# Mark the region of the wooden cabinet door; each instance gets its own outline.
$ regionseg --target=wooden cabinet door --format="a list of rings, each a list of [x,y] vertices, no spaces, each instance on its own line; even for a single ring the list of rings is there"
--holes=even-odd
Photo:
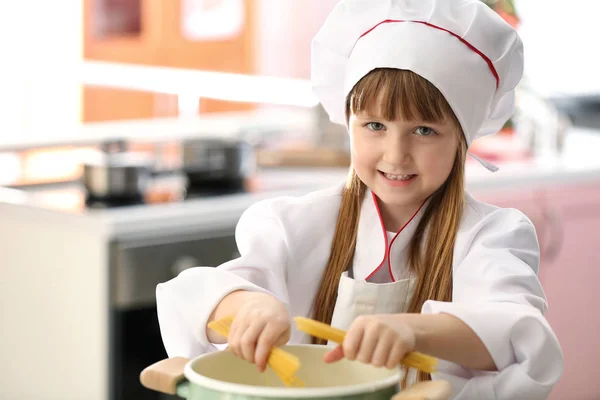
[[[256,55],[257,29],[256,24],[257,0],[242,0],[242,16],[240,30],[234,35],[211,39],[197,39],[191,38],[183,33],[184,19],[192,17],[184,13],[185,0],[162,0],[163,28],[162,34],[161,65],[171,67],[246,74],[255,74],[257,70],[256,63]],[[201,99],[199,106],[200,112],[242,111],[255,109],[255,105],[248,103],[225,102],[211,99]],[[208,8],[212,3],[217,9],[222,1],[216,0],[210,1],[204,0]]]
[[[83,32],[84,59],[149,65],[157,65],[160,58],[159,53],[163,31],[162,0],[84,0],[83,9]],[[113,19],[126,20],[119,23],[109,23]]]
[[[249,74],[256,73],[255,61],[256,21],[257,6],[255,0],[243,0],[243,10],[241,30],[231,37],[220,39],[191,40],[182,34],[182,25],[187,15],[182,15],[182,3],[188,0],[84,0],[84,59],[92,60],[215,71]],[[178,116],[177,96],[119,89],[83,86],[83,122]],[[248,103],[239,103],[202,99],[197,107],[200,112],[242,111],[255,109],[255,105]],[[123,22],[117,27],[107,25],[106,21],[126,19],[133,15],[131,24]],[[218,6],[219,0],[212,0]]]
[[[83,11],[84,24],[83,53],[85,59],[90,60],[147,65],[160,65],[161,40],[163,28],[162,0],[84,0]],[[84,85],[82,89],[82,122],[91,122],[112,120],[150,118],[158,116],[168,116],[174,114],[171,110],[176,109],[176,99],[172,100],[166,95],[137,91]],[[164,106],[170,101],[174,101],[175,105],[170,108]],[[113,20],[122,21],[117,25]],[[127,19],[132,21],[127,23]]]

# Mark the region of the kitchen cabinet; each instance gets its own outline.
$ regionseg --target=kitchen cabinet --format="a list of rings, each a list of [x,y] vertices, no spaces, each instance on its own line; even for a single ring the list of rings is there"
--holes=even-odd
[[[519,209],[527,215],[535,225],[540,244],[541,260],[539,275],[547,297],[549,307],[546,316],[557,336],[564,352],[565,364],[564,375],[553,391],[550,399],[592,400],[600,398],[600,384],[595,375],[600,369],[600,335],[594,332],[600,329],[600,313],[596,309],[600,301],[600,291],[596,286],[600,280],[600,241],[596,231],[600,223],[600,182],[593,184],[572,184],[501,193],[488,193],[477,197],[492,204]]]
[[[83,7],[83,59],[150,65],[159,65],[160,59],[159,52],[162,28],[161,19],[161,0],[131,0],[127,1],[99,0],[85,0]],[[164,95],[119,89],[106,88],[84,85],[82,89],[82,121],[87,122],[154,117],[161,110],[155,105],[165,103]],[[164,116],[169,116],[171,108],[163,111]]]
[[[559,236],[551,249],[555,256],[542,263],[541,278],[548,298],[549,308],[547,317],[555,331],[563,348],[565,359],[565,370],[563,378],[553,392],[551,399],[574,399],[591,400],[600,398],[600,383],[595,375],[600,369],[600,335],[596,332],[600,327],[600,312],[596,309],[600,303],[600,291],[597,286],[600,282],[600,240],[596,231],[600,225],[600,184],[593,186],[583,186],[565,187],[547,190],[544,197],[554,226],[553,230]]]
[[[89,60],[171,67],[249,74],[255,73],[256,7],[254,0],[242,0],[236,1],[218,0],[84,0],[84,34],[83,47],[84,59]],[[120,89],[84,86],[82,92],[82,118],[83,122],[177,116],[177,96]],[[182,27],[192,15],[187,10],[199,9],[214,10],[229,4],[240,7],[228,9],[230,13],[240,13],[240,29],[226,36],[197,38],[189,35]],[[199,112],[243,111],[254,109],[254,104],[227,102],[202,98],[198,107]],[[227,14],[214,13],[225,18]]]

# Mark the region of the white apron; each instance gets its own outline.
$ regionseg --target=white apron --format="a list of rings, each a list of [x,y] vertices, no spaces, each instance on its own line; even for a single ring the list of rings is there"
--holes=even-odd
[[[416,278],[404,279],[388,283],[372,283],[365,280],[356,280],[351,277],[352,273],[344,272],[341,276],[338,288],[338,295],[330,325],[347,331],[355,318],[362,315],[385,314],[393,314],[406,312],[413,294],[416,283]],[[410,371],[408,377],[408,383],[412,384],[416,379],[416,372]],[[327,345],[334,345],[330,341]]]
[[[427,202],[424,202],[399,232],[386,232],[375,196],[372,192],[370,196],[366,196],[361,209],[360,221],[376,221],[380,223],[368,224],[360,224],[357,236],[357,244],[352,265],[347,272],[342,273],[338,287],[338,295],[333,314],[331,325],[343,330],[347,330],[355,318],[362,315],[383,314],[394,314],[406,312],[416,285],[417,279],[406,274],[405,267],[398,267],[405,264],[405,251],[422,215],[420,211]],[[384,283],[369,282],[370,276]],[[389,266],[390,261],[395,268],[395,273]],[[384,275],[377,276],[377,271],[381,271]],[[360,279],[354,279],[355,272]],[[389,271],[389,278],[384,274]],[[371,269],[379,264],[375,270]]]
[[[338,295],[332,318],[331,325],[340,329],[347,330],[355,318],[362,315],[383,314],[393,314],[406,312],[412,296],[416,282],[416,278],[404,279],[388,283],[373,283],[363,280],[356,280],[352,278],[348,272],[344,272],[341,277],[338,288]]]

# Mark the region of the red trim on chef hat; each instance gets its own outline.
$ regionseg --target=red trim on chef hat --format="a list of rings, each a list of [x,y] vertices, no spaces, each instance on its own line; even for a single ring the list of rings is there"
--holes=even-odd
[[[496,80],[496,88],[500,87],[499,86],[499,76],[491,60],[484,54],[476,48],[471,44],[462,38],[458,35],[448,30],[438,26],[422,21],[395,20],[386,20],[379,23],[361,35],[360,38],[364,37],[371,32],[380,25],[388,23],[396,23],[409,22],[420,23],[426,25],[430,27],[444,31],[452,35],[462,42],[473,51],[483,58],[487,64]]]
[[[523,75],[523,48],[521,40],[515,30],[484,3],[479,0],[340,0],[312,42],[312,74],[313,90],[334,123],[345,124],[344,106],[346,96],[358,81],[375,68],[395,68],[411,70],[428,80],[440,90],[454,111],[461,124],[469,145],[479,137],[499,131],[514,112],[514,90]]]

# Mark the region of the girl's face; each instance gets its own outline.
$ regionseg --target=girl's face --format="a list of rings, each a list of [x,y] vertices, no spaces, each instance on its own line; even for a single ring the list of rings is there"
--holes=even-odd
[[[433,123],[417,120],[411,121],[398,119],[393,121],[388,121],[377,115],[370,115],[366,111],[350,115],[349,121],[353,166],[358,176],[377,196],[385,214],[402,215],[395,220],[409,218],[424,201],[444,183],[451,173],[459,144],[458,132],[455,123],[450,120]]]

